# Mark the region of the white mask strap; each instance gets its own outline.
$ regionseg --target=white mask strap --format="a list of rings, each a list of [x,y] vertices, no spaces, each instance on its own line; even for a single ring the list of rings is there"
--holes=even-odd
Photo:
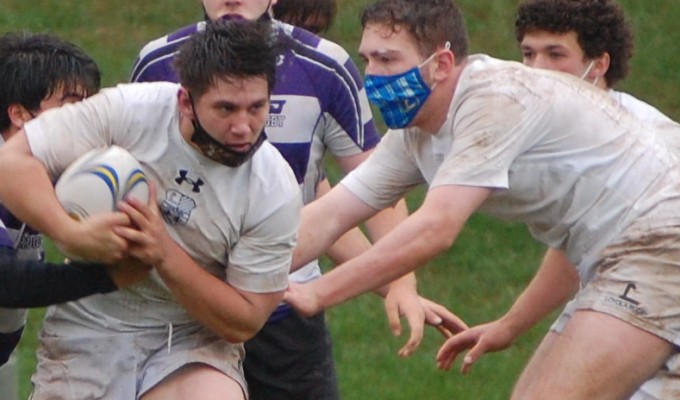
[[[595,63],[595,60],[591,60],[590,64],[588,66],[585,71],[581,76],[580,79],[582,80],[586,79],[586,78],[591,71]],[[597,79],[600,77],[596,78]]]

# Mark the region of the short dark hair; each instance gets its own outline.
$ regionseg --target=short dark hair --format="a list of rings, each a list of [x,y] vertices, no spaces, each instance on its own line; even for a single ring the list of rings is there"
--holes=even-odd
[[[30,111],[39,109],[41,101],[52,95],[54,91],[62,87],[67,91],[73,91],[77,88],[84,89],[87,96],[99,91],[101,80],[100,72],[95,61],[76,45],[60,38],[46,33],[10,32],[0,37],[0,132],[10,127],[11,121],[7,112],[8,107],[13,104],[20,104]]]
[[[333,21],[337,12],[337,5],[336,0],[278,0],[276,4],[272,7],[274,18],[292,25],[298,26],[317,34],[325,31],[329,28]]]
[[[456,57],[456,64],[460,63],[467,57],[469,49],[469,40],[466,25],[461,10],[450,0],[380,0],[365,8],[361,16],[361,23],[364,30],[368,24],[380,24],[391,28],[395,31],[402,28],[407,30],[414,38],[419,47],[422,56],[428,56],[435,52],[437,48],[444,46],[446,42],[450,42],[451,48]]]
[[[526,0],[519,6],[515,25],[516,41],[521,42],[526,34],[536,31],[544,31],[552,33],[567,33],[571,31],[576,32],[578,42],[583,51],[586,58],[591,59],[601,56],[606,52],[610,57],[610,66],[605,76],[608,86],[612,86],[626,77],[629,71],[629,62],[633,53],[633,33],[621,7],[612,0]]]
[[[174,61],[174,66],[178,73],[180,84],[196,97],[202,96],[216,81],[261,76],[267,80],[270,94],[275,82],[276,65],[280,47],[269,21],[251,21],[240,19],[227,20],[206,21],[205,29],[194,34],[181,48]]]

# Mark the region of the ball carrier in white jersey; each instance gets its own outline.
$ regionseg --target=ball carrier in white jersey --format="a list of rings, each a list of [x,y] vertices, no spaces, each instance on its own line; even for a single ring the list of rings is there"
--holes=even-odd
[[[576,297],[576,312],[543,360],[526,392],[512,395],[516,399],[542,399],[557,396],[561,399],[627,398],[671,357],[680,341],[680,297],[676,289],[680,281],[680,212],[680,175],[678,159],[651,128],[592,85],[566,74],[539,70],[482,55],[467,56],[467,32],[460,12],[449,0],[428,0],[416,4],[407,0],[382,0],[368,7],[362,15],[363,36],[359,52],[367,60],[366,85],[369,98],[376,101],[391,129],[371,157],[327,195],[303,209],[302,228],[336,210],[329,225],[338,228],[327,236],[300,230],[300,243],[310,245],[310,256],[328,244],[336,236],[418,183],[430,184],[423,206],[368,251],[309,284],[290,286],[286,299],[305,313],[337,304],[408,271],[450,247],[471,214],[476,211],[526,223],[534,237],[546,245],[560,250],[571,265],[559,264],[547,271],[542,270],[517,302],[530,304],[533,314],[509,312],[503,319],[468,330],[447,341],[438,354],[439,367],[448,369],[459,352],[476,345],[487,346],[500,338],[525,331],[584,285]],[[463,363],[468,367],[479,354],[470,352]]]
[[[31,398],[178,399],[245,399],[247,390],[242,371],[243,342],[256,333],[283,296],[296,235],[301,201],[294,175],[278,152],[263,138],[277,54],[268,25],[240,21],[209,24],[205,31],[190,38],[176,63],[182,85],[165,83],[123,85],[105,90],[84,102],[38,117],[2,149],[1,173],[30,178],[36,185],[22,189],[20,181],[3,180],[0,197],[34,226],[51,235],[65,250],[85,258],[106,262],[132,256],[156,267],[148,279],[125,290],[49,308],[41,335],[38,370],[32,379],[35,388]],[[148,206],[132,199],[119,205],[121,212],[94,216],[77,224],[59,209],[50,181],[77,157],[92,148],[116,144],[124,148],[140,161],[148,178],[157,188]],[[35,196],[42,198],[40,207],[27,200]]]

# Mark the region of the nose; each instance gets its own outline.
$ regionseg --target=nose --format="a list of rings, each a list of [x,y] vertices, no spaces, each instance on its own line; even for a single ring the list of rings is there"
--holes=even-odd
[[[366,75],[377,75],[380,73],[379,72],[375,66],[374,63],[372,63],[369,61],[366,62],[365,70],[366,71],[364,71]]]
[[[529,61],[525,63],[533,68],[546,69],[550,69],[550,64],[548,58],[542,55],[538,54],[531,60],[527,60]]]
[[[231,122],[230,131],[232,134],[240,137],[244,137],[248,135],[251,131],[250,116],[246,111],[242,111],[235,114]]]

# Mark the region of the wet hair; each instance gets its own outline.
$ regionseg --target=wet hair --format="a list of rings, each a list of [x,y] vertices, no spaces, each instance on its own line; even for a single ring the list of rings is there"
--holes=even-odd
[[[417,44],[422,56],[426,57],[445,45],[447,41],[451,43],[451,49],[456,57],[456,64],[460,63],[467,57],[469,49],[469,40],[466,25],[461,10],[450,0],[380,0],[365,8],[361,16],[361,23],[363,28],[371,24],[379,24],[390,28],[395,32],[400,29],[404,29],[411,34]]]
[[[94,94],[100,90],[101,76],[97,63],[79,47],[58,37],[46,33],[12,32],[0,36],[0,132],[11,127],[11,121],[7,112],[8,106],[18,103],[30,111],[38,111],[43,100],[49,97],[62,86],[66,93],[84,90],[86,96]]]
[[[271,28],[271,24],[265,21],[251,21],[240,19],[206,21],[205,29],[196,33],[184,43],[174,61],[174,66],[178,73],[180,83],[197,98],[205,94],[207,90],[219,80],[228,80],[255,77],[261,77],[267,80],[270,94],[275,82],[275,77],[277,57],[280,52],[280,47]]]
[[[329,28],[333,21],[337,12],[337,4],[336,0],[279,0],[272,8],[274,17],[278,20],[300,27],[317,34],[325,31]]]
[[[537,31],[543,31],[553,33],[567,33],[573,31],[577,34],[577,40],[587,59],[600,57],[606,52],[610,57],[610,66],[605,76],[608,86],[612,86],[626,77],[629,71],[629,62],[633,53],[633,34],[622,8],[612,0],[526,0],[519,5],[515,26],[516,41],[521,42],[526,34]]]

